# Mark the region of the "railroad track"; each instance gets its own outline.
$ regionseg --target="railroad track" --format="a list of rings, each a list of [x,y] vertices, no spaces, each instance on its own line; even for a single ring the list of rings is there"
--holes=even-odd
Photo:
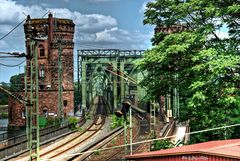
[[[123,127],[119,130],[120,129],[116,129],[116,131],[113,131],[112,134],[108,134],[110,135],[104,138],[100,140],[102,141],[95,144],[89,148],[83,151],[84,154],[73,157],[67,161],[74,161],[87,160],[87,159],[95,161],[100,159],[97,158],[101,157],[101,160],[108,161],[115,161],[119,156],[120,155],[124,155],[124,147],[113,149],[111,148],[112,146],[123,145]],[[134,140],[136,141],[136,140],[139,135],[140,130],[139,126],[135,126],[135,127],[133,130],[135,135],[133,137]],[[109,150],[103,150],[101,153],[101,150],[99,151],[101,154],[101,156],[96,155],[90,156],[95,153],[92,151],[96,151],[102,147],[106,147],[108,149],[109,147]],[[117,144],[113,143],[116,145],[108,146],[108,145],[113,139],[117,139]],[[134,118],[139,121],[137,117],[135,116]],[[88,151],[89,152],[85,153],[84,152]],[[139,125],[139,122],[138,123]],[[92,158],[89,158],[90,157]]]
[[[40,154],[40,158],[44,160],[44,159],[57,160],[62,160],[59,158],[65,154],[68,154],[76,148],[83,144],[87,144],[85,143],[89,141],[89,139],[93,138],[95,134],[97,134],[100,129],[101,129],[105,122],[105,117],[99,117],[98,119],[94,120],[94,122],[89,126],[87,130],[80,134],[74,137],[63,144],[59,145],[56,147],[52,148],[52,150],[47,151],[44,153]],[[63,158],[64,161],[67,158]]]
[[[75,152],[79,150],[79,147],[83,146],[87,146],[89,142],[89,140],[94,138],[96,134],[100,131],[105,123],[107,112],[103,97],[99,96],[94,103],[95,107],[94,110],[95,112],[93,122],[84,132],[79,135],[60,145],[42,154],[40,154],[40,158],[44,160],[44,159],[57,160],[64,160],[68,159],[66,158],[61,159],[60,157],[64,155],[69,154],[74,151]]]
[[[98,98],[95,103],[96,109],[96,113],[93,118],[93,120],[91,124],[87,129],[82,132],[77,132],[72,134],[63,140],[61,140],[47,147],[40,150],[40,158],[43,160],[65,160],[68,158],[63,158],[63,155],[70,154],[75,151],[79,149],[82,146],[86,146],[90,140],[94,138],[96,134],[100,131],[105,123],[107,112],[103,109],[98,110],[100,109],[98,108],[104,108],[103,101],[100,100],[103,98]],[[25,157],[21,159],[19,158],[16,160],[22,161],[29,160],[29,157]]]
[[[115,152],[105,159],[105,161],[108,161],[115,160],[119,154],[121,154],[125,155],[125,151],[123,150],[126,148],[122,147],[124,148],[116,149]],[[138,126],[133,129],[134,131],[133,141],[136,141],[139,136],[140,131],[139,122],[139,117],[136,116],[138,115],[134,115],[134,118],[137,120]],[[136,146],[133,146],[133,151],[135,150]]]
[[[1,149],[0,150],[0,159],[1,161],[5,161],[10,160],[19,156],[19,155],[23,155],[27,153],[29,150],[27,148],[27,141],[25,138],[25,140],[12,144]],[[68,135],[70,135],[76,132],[76,129],[75,131],[63,132],[66,131],[68,127],[63,127],[61,128],[56,130],[56,129],[51,130],[50,132],[40,135],[40,139],[46,137],[48,136],[46,135],[53,135],[50,133],[57,131],[57,133],[59,133],[59,135],[57,135],[46,140],[41,140],[41,144],[40,142],[41,147],[46,145],[54,141],[64,137]],[[60,134],[60,132],[61,132],[63,133]]]
[[[88,148],[87,146],[84,150],[81,151],[82,154],[76,155],[68,159],[68,161],[78,161],[87,159],[87,158],[93,154],[94,154],[94,152],[101,148],[111,141],[115,138],[122,133],[123,133],[123,127],[120,127],[114,130],[110,133],[101,138],[95,142],[91,145],[90,144]]]

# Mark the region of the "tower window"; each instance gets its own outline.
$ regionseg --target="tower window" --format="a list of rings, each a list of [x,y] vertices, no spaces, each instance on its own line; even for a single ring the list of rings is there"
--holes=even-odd
[[[40,90],[43,90],[44,89],[44,85],[39,85]]]
[[[44,66],[42,66],[39,71],[39,76],[40,78],[44,78],[45,76]]]
[[[43,45],[40,45],[39,47],[40,57],[46,56],[45,55],[45,50]]]
[[[41,57],[45,56],[44,49],[40,49],[40,55]]]

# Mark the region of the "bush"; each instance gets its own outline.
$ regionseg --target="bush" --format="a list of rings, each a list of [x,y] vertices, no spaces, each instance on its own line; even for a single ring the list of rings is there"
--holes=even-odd
[[[8,112],[5,112],[1,113],[1,114],[0,118],[3,119],[9,118],[8,117]]]
[[[156,140],[155,142],[154,140],[153,147],[151,149],[152,151],[164,149],[173,148],[174,146],[172,142],[168,140]]]
[[[60,122],[58,118],[56,118],[48,117],[47,120],[46,126],[59,125],[60,125]]]
[[[69,117],[68,119],[68,123],[69,123],[71,129],[76,129],[76,126],[78,122],[78,119],[77,118],[72,116],[73,117]]]
[[[124,122],[124,118],[119,118],[114,115],[111,115],[111,124],[110,129],[112,130],[119,127],[123,126]]]

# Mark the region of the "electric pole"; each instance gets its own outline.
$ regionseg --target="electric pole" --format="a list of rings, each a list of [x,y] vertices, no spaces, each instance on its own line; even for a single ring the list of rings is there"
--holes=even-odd
[[[26,104],[25,102],[26,118],[26,128],[28,143],[28,147],[30,151],[30,161],[35,160],[39,161],[40,159],[39,152],[40,148],[39,129],[39,114],[38,99],[39,95],[38,76],[38,58],[37,41],[32,38],[30,40],[30,50],[27,56],[26,56],[28,60],[27,67],[25,67],[25,96]]]

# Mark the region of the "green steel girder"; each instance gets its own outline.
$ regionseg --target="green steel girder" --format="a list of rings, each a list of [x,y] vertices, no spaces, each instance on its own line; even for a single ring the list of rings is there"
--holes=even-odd
[[[98,77],[98,87],[102,87],[103,94],[107,99],[113,108],[116,109],[119,102],[121,102],[130,94],[130,90],[129,85],[133,85],[137,87],[137,83],[133,84],[134,83],[129,83],[130,78],[123,78],[128,75],[134,76],[137,80],[138,76],[137,70],[133,67],[134,60],[135,61],[142,58],[144,51],[142,50],[129,50],[107,49],[94,49],[92,50],[78,50],[78,94],[80,94],[80,88],[82,95],[81,103],[82,105],[82,109],[86,109],[86,107],[93,98],[90,97],[91,94],[95,95],[96,93],[93,87],[96,87],[96,81],[97,79],[96,74],[100,72],[98,70],[104,71],[99,75],[102,75],[101,81]],[[81,83],[81,88],[79,87]]]

